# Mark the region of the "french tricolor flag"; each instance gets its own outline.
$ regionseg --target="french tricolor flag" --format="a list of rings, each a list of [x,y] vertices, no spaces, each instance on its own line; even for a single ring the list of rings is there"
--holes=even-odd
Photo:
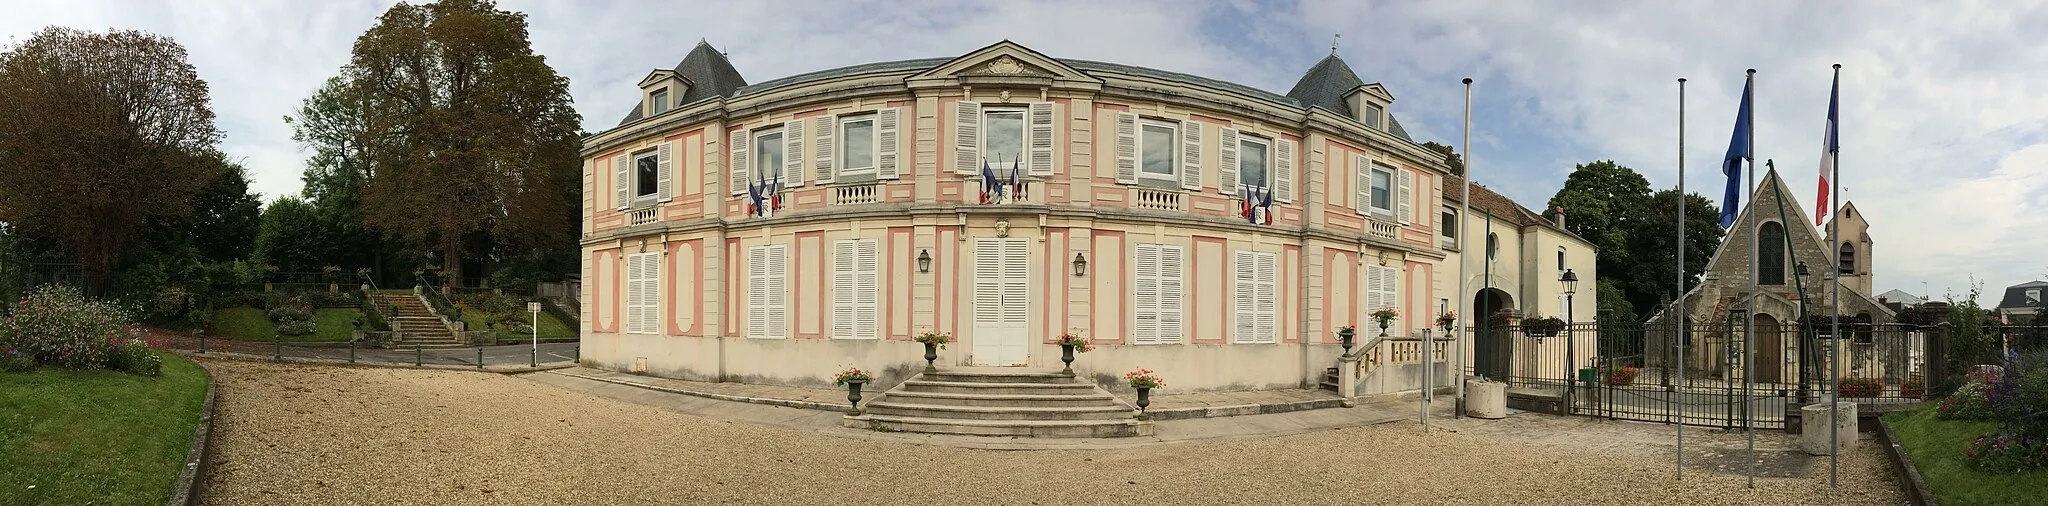
[[[1819,167],[1819,178],[1816,220],[1816,226],[1823,224],[1831,207],[1830,194],[1830,174],[1836,171],[1836,161],[1839,150],[1838,126],[1838,110],[1839,68],[1831,86],[1830,99],[1824,136],[1824,145]]]

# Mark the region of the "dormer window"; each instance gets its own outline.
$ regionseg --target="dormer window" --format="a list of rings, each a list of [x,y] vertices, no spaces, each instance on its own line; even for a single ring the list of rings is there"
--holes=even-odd
[[[1383,107],[1377,104],[1368,104],[1365,109],[1362,120],[1369,128],[1376,130],[1385,130],[1383,119],[1384,113]]]
[[[649,99],[650,116],[660,114],[670,109],[670,102],[668,89],[664,88],[652,92]]]

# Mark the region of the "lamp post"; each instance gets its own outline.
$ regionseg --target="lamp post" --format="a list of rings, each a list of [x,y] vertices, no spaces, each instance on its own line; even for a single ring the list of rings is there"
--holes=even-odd
[[[1576,358],[1575,333],[1572,328],[1573,322],[1572,309],[1576,285],[1578,278],[1571,269],[1566,269],[1560,276],[1559,280],[1563,288],[1562,292],[1566,299],[1566,324],[1565,331],[1567,339],[1567,369],[1566,374],[1568,383],[1567,400],[1568,406],[1576,406],[1576,400],[1575,393],[1578,379]]]
[[[1798,403],[1803,404],[1809,402],[1811,393],[1810,384],[1812,377],[1810,369],[1812,362],[1811,358],[1816,330],[1811,323],[1807,296],[1804,290],[1804,283],[1811,274],[1806,264],[1802,261],[1795,265],[1795,278],[1798,282],[1795,287],[1799,293],[1800,322],[1799,363],[1798,367],[1799,383],[1797,394]]]

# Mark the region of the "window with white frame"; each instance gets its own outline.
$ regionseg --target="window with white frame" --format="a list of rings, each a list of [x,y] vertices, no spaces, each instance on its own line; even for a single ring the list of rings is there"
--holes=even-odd
[[[753,247],[748,250],[747,321],[746,336],[752,338],[787,338],[789,322],[787,273],[789,269],[787,245],[766,245]]]
[[[1239,251],[1235,253],[1233,299],[1234,305],[1235,343],[1275,343],[1277,335],[1277,255],[1267,252]]]
[[[1178,181],[1177,171],[1179,164],[1177,155],[1181,148],[1177,125],[1171,123],[1145,120],[1140,122],[1139,143],[1139,165],[1138,175],[1142,178],[1152,178]]]
[[[1018,163],[1025,151],[1026,119],[1027,110],[1023,108],[1002,108],[990,107],[984,109],[982,144],[981,153],[995,171],[1006,177],[1012,164]],[[1019,173],[1023,174],[1023,167],[1018,165]]]
[[[650,112],[649,116],[660,114],[670,109],[670,103],[668,90],[665,87],[652,93],[650,99]]]
[[[1457,239],[1457,217],[1455,208],[1448,206],[1443,206],[1440,215],[1441,220],[1440,233],[1442,237],[1453,240]]]
[[[1237,173],[1240,185],[1256,190],[1262,190],[1268,187],[1271,158],[1269,151],[1270,145],[1268,141],[1240,133],[1238,137],[1237,159],[1238,163]]]
[[[1382,118],[1384,114],[1384,109],[1377,104],[1366,104],[1366,110],[1363,114],[1364,123],[1370,128],[1377,130],[1385,130]]]
[[[872,238],[835,241],[833,259],[832,308],[832,339],[875,339],[879,337],[879,277],[878,242]]]
[[[626,310],[625,332],[629,334],[654,334],[659,332],[660,318],[658,301],[659,297],[659,281],[660,253],[629,254],[626,258]]]
[[[858,175],[873,174],[877,168],[876,157],[877,148],[876,133],[876,114],[840,118],[838,137],[839,146],[838,173],[842,175]]]
[[[659,196],[659,159],[657,150],[650,149],[633,155],[633,192],[635,201],[654,199]]]
[[[757,181],[772,183],[784,181],[783,169],[785,165],[784,133],[780,128],[754,132],[753,161],[753,178]]]
[[[1377,164],[1372,164],[1370,169],[1369,206],[1375,214],[1393,215],[1394,209],[1394,201],[1393,197],[1394,183],[1394,170]]]
[[[1557,270],[1561,273],[1567,269],[1566,260],[1566,249],[1561,246],[1557,248],[1556,257]]]
[[[1137,244],[1134,261],[1134,319],[1132,337],[1132,344],[1165,344],[1181,342],[1182,329],[1183,269],[1183,249],[1178,246],[1151,244]]]

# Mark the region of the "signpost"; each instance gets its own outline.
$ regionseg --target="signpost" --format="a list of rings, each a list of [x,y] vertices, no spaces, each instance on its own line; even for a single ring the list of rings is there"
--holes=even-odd
[[[527,308],[533,317],[533,323],[532,330],[533,334],[532,343],[532,350],[530,356],[530,367],[537,366],[538,323],[538,314],[541,310],[541,304],[538,302],[529,302]]]

